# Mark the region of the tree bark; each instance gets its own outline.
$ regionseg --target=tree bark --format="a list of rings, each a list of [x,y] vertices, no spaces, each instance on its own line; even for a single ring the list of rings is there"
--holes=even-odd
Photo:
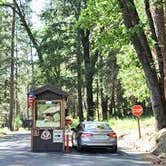
[[[81,29],[81,37],[83,49],[84,57],[85,73],[86,90],[87,100],[87,108],[88,106],[87,115],[87,120],[93,120],[94,116],[94,110],[93,95],[92,84],[93,80],[92,79],[92,75],[90,59],[90,40],[89,42],[90,31],[89,29],[85,30]]]
[[[94,120],[94,109],[93,92],[93,85],[92,87],[94,72],[95,74],[95,65],[97,61],[98,57],[98,50],[96,50],[93,56],[91,55],[90,57],[90,38],[89,40],[90,35],[90,31],[91,30],[87,29],[86,30],[80,29],[81,38],[83,49],[84,58],[85,72],[85,80],[86,86],[87,104],[87,108],[88,106],[87,113],[87,120]]]
[[[101,89],[101,105],[102,111],[103,121],[108,120],[108,115],[107,117],[108,113],[108,100],[107,95],[106,97],[103,93],[103,89]]]
[[[76,43],[76,47],[77,53],[76,51],[77,59],[77,85],[78,101],[78,106],[79,118],[80,122],[84,120],[83,110],[82,99],[82,74],[81,69],[82,57],[81,46],[80,35],[80,31],[78,28],[76,36],[77,45]]]
[[[165,28],[164,11],[164,4],[158,1],[159,2],[154,3],[152,6],[152,13],[155,29],[156,34],[160,48],[161,48],[162,60],[162,64],[163,70],[162,68],[163,73],[162,78],[162,85],[161,89],[162,87],[163,98],[166,98],[166,39],[165,34],[166,36]]]
[[[142,27],[140,26],[139,32],[136,32],[131,35],[131,40],[137,53],[137,55],[142,65],[148,84],[151,96],[152,107],[156,121],[156,128],[159,129],[166,127],[166,111],[164,107],[165,101],[162,96],[160,92],[159,79],[158,81],[156,70],[155,72],[154,64],[150,48],[148,44],[146,36]],[[133,0],[119,0],[119,5],[121,9],[124,21],[124,25],[125,24],[127,29],[130,29],[140,25],[140,20],[134,3]]]
[[[163,84],[164,73],[163,70],[163,58],[160,46],[159,47],[159,42],[156,32],[154,23],[153,18],[151,13],[149,0],[144,0],[146,13],[148,20],[151,32],[151,36],[155,43],[154,45],[155,53],[157,56],[158,63],[159,67],[160,79],[160,83]],[[162,90],[163,92],[163,89]]]
[[[97,97],[96,95],[96,107],[97,113],[98,121],[100,121],[100,117],[99,106],[99,80],[97,78],[96,83],[97,87],[95,88],[97,88],[96,93]]]
[[[165,38],[164,42],[163,40],[164,44],[163,42],[164,46],[164,50],[163,59],[163,64],[164,78],[164,92],[165,96],[164,94],[165,98],[166,101],[166,36],[164,36]],[[164,7],[164,24],[165,26],[166,20],[166,0],[164,0],[164,5],[163,3]],[[163,35],[166,35],[166,28],[165,30],[166,27],[164,26],[165,34]]]
[[[9,120],[9,127],[12,132],[14,129],[13,125],[13,121],[14,107],[15,109],[14,103],[15,105],[14,98],[14,54],[15,50],[14,52],[15,44],[15,11],[16,10],[12,9],[13,14],[12,19],[12,25],[11,40],[11,59],[10,70],[11,68],[10,75],[10,105]]]
[[[163,83],[164,92],[163,94],[166,100],[166,37],[165,24],[166,20],[165,19],[166,13],[164,13],[164,3],[156,4],[156,2],[153,6],[153,18],[155,25],[156,32],[160,47],[161,47],[161,49],[163,60],[162,58],[163,62],[163,71],[164,75],[163,79],[164,85]]]

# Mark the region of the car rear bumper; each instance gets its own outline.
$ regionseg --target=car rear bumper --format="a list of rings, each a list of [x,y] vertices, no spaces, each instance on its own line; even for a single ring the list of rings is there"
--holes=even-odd
[[[111,148],[117,146],[117,142],[115,141],[116,142],[108,143],[102,143],[104,144],[98,143],[91,143],[83,142],[79,145],[82,147],[86,147],[95,148]]]
[[[84,149],[114,149],[114,148],[118,146],[116,145],[108,145],[110,146],[106,145],[108,146],[104,145],[81,145],[81,148]]]
[[[112,140],[108,142],[94,142],[94,143],[90,141],[86,141],[82,139],[80,142],[81,147],[82,146],[86,146],[99,147],[106,147],[109,146],[107,147],[117,146],[117,140]]]

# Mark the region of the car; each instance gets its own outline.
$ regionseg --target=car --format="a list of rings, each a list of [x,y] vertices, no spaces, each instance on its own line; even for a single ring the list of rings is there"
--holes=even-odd
[[[81,151],[88,148],[100,148],[111,149],[111,152],[117,152],[117,135],[112,129],[107,122],[99,122],[87,121],[83,121],[85,122],[81,122],[77,127],[72,129],[73,132],[72,141],[73,146],[76,147],[78,151]]]

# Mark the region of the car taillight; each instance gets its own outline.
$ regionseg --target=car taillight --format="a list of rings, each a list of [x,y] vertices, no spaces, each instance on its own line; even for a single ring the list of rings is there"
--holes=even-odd
[[[106,135],[112,138],[117,138],[117,137],[116,133],[112,132],[111,132]]]
[[[90,137],[94,135],[91,133],[83,133],[82,132],[81,137],[85,138],[86,137]]]

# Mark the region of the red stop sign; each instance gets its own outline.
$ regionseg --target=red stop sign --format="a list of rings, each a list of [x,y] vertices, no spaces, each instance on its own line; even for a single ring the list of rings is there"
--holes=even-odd
[[[142,115],[143,111],[143,109],[141,105],[134,105],[132,108],[132,114],[137,117],[140,117]]]

